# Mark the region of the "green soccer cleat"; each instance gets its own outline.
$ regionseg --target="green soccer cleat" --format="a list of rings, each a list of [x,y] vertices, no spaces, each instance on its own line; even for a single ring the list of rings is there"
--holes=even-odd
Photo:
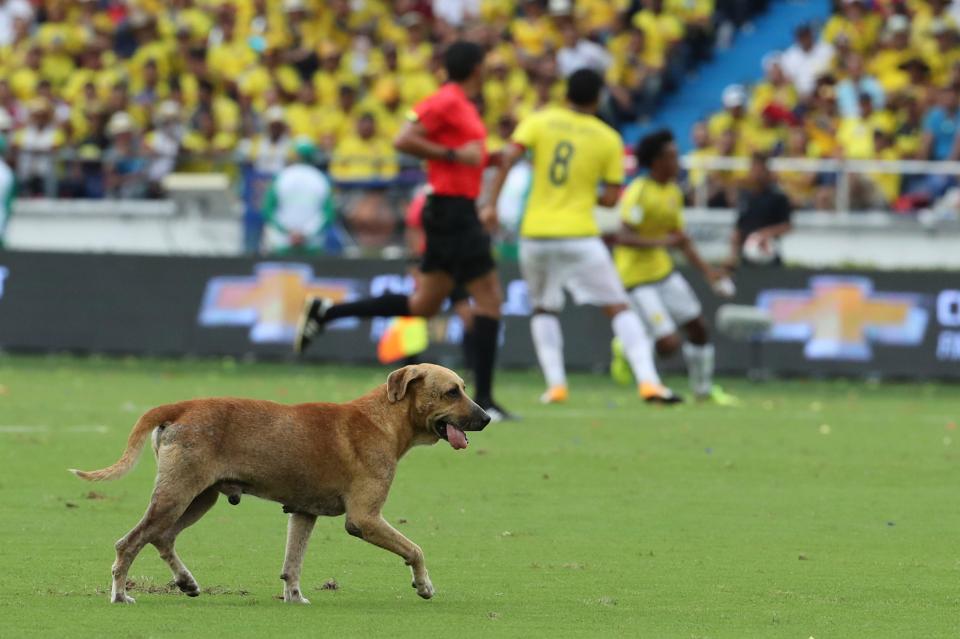
[[[743,402],[737,397],[726,392],[719,385],[713,385],[709,393],[699,398],[703,401],[708,401],[723,407],[739,407]]]
[[[611,343],[611,355],[610,374],[613,380],[618,384],[625,386],[631,386],[635,384],[633,373],[624,353],[622,343],[619,338],[614,338]]]

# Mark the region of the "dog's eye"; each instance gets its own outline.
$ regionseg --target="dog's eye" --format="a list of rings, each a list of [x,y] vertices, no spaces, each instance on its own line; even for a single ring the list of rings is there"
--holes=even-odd
[[[446,392],[446,396],[450,398],[455,398],[459,396],[460,392],[460,391],[459,387],[454,387]]]

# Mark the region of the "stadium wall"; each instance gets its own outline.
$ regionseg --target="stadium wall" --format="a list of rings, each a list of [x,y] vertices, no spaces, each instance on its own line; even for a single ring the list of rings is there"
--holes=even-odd
[[[358,260],[267,261],[250,258],[176,257],[13,252],[0,252],[0,347],[11,352],[71,352],[160,356],[221,356],[288,360],[296,316],[306,292],[320,293],[338,299],[410,289],[412,282],[402,261]],[[752,345],[717,336],[718,362],[723,373],[745,373],[760,366],[777,374],[960,378],[960,283],[954,273],[929,271],[886,272],[755,269],[739,273],[736,303],[761,306],[774,317],[773,331]],[[563,313],[568,364],[574,369],[601,370],[607,367],[610,333],[594,310],[570,307]],[[335,325],[308,356],[315,361],[364,363],[377,361],[377,343],[390,320],[367,323],[345,321]],[[529,307],[524,285],[514,265],[502,269],[506,294],[502,363],[511,367],[535,367],[527,317]],[[431,345],[425,358],[457,366],[462,328],[455,317],[443,316],[428,324]],[[707,317],[713,317],[720,302],[693,273],[687,275],[705,304]],[[664,369],[680,369],[680,361],[663,362]]]

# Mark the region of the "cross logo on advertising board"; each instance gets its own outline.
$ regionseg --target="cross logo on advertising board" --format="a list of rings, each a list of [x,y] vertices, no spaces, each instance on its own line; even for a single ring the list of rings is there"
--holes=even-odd
[[[311,266],[295,263],[262,263],[255,266],[255,274],[251,276],[218,276],[210,279],[205,289],[198,320],[204,327],[229,326],[251,326],[250,339],[256,343],[293,343],[297,321],[307,294],[328,297],[337,302],[353,299],[358,293],[358,280],[342,278],[316,278]]]
[[[901,346],[913,346],[922,343],[930,315],[923,295],[903,292],[875,292],[872,280],[866,277],[846,276],[820,276],[811,278],[808,290],[765,290],[758,295],[757,306],[770,312],[775,321],[768,338],[778,341],[805,341],[804,353],[808,359],[823,359],[867,361],[872,358],[871,343]]]

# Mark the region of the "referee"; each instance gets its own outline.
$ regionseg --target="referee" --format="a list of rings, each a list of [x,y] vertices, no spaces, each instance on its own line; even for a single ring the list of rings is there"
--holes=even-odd
[[[502,293],[495,265],[491,255],[490,237],[479,222],[475,202],[480,192],[482,173],[487,160],[485,145],[486,129],[471,98],[479,96],[482,90],[484,50],[477,44],[460,40],[447,47],[444,58],[448,81],[437,92],[416,105],[394,143],[397,150],[426,160],[430,192],[422,215],[426,242],[417,289],[411,296],[395,294],[335,305],[328,299],[307,297],[294,346],[301,353],[330,321],[345,317],[435,316],[456,286],[462,285],[474,301],[474,345],[475,401],[496,421],[510,418],[509,414],[493,401],[492,382],[499,330]]]

